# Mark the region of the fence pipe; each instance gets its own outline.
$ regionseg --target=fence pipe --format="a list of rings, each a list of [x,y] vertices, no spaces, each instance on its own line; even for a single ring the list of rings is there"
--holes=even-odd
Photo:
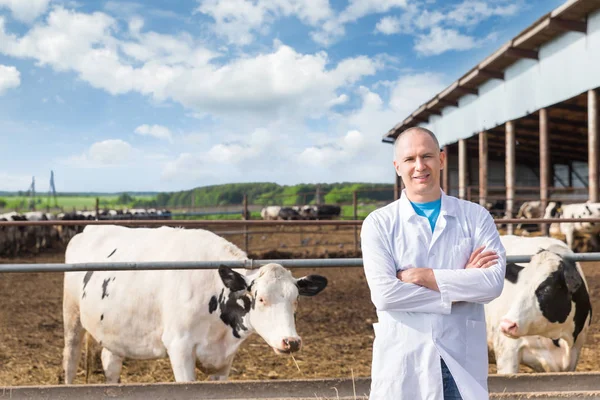
[[[364,264],[362,258],[337,258],[335,259],[295,259],[251,260],[253,259],[234,261],[200,261],[178,262],[125,262],[103,263],[75,263],[69,264],[51,263],[29,264],[0,264],[0,273],[5,272],[61,272],[86,271],[168,270],[209,269],[216,269],[222,266],[233,268],[255,269],[270,263],[276,263],[288,268],[311,268],[360,267]],[[576,253],[562,256],[565,260],[580,261],[600,261],[600,252],[595,253]],[[516,256],[507,256],[507,262],[518,263],[525,263],[530,261],[532,255],[518,255]]]
[[[97,225],[115,225],[138,226],[174,226],[178,227],[189,226],[246,226],[250,227],[255,226],[288,226],[292,227],[313,226],[361,226],[364,220],[293,220],[289,221],[251,220],[205,220],[203,221],[195,220],[83,220],[71,221],[73,220],[50,220],[48,221],[0,221],[0,228],[6,226],[74,226]],[[552,223],[579,223],[583,222],[600,223],[600,218],[533,218],[529,219],[521,218],[494,219],[495,224],[516,224],[520,223],[529,224]]]

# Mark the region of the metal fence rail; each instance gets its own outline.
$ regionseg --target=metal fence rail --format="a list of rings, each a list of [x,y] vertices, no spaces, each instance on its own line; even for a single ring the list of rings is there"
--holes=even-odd
[[[52,263],[26,264],[0,264],[0,273],[5,272],[56,272],[79,271],[111,271],[134,270],[158,270],[179,269],[183,270],[194,269],[218,269],[221,265],[233,268],[254,269],[270,263],[276,263],[288,268],[309,268],[360,267],[364,264],[362,258],[333,258],[331,259],[292,259],[254,260],[250,259],[237,261],[204,261],[182,262],[125,262],[103,263],[74,263],[70,264]],[[576,261],[600,261],[600,252],[596,253],[579,253],[562,256],[566,259]],[[527,254],[517,256],[507,256],[507,262],[520,263],[529,262],[532,256]]]
[[[277,220],[60,220],[38,221],[0,221],[0,228],[6,226],[73,226],[96,225],[114,225],[137,226],[175,226],[179,227],[188,226],[240,226],[244,227],[263,226],[320,226],[324,225],[335,226],[361,226],[364,220],[337,220],[291,220],[287,221]],[[600,223],[600,218],[538,218],[526,219],[508,218],[506,219],[494,219],[495,224],[538,224],[545,223],[549,224],[556,223]]]

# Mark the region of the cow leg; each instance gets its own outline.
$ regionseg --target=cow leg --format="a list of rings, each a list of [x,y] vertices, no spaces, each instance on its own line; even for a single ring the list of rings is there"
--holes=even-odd
[[[209,375],[208,380],[213,381],[223,381],[227,380],[230,372],[234,357],[230,357],[227,361],[226,365],[223,368],[216,370],[215,369],[211,375]]]
[[[74,380],[77,370],[81,353],[83,338],[86,331],[81,324],[78,306],[69,295],[65,294],[63,301],[63,312],[64,338],[65,344],[63,354],[63,365],[65,384],[72,384]]]
[[[180,341],[174,341],[166,346],[167,350],[172,367],[176,382],[191,382],[196,380],[195,362],[196,358],[194,351],[194,346],[187,342],[179,340]]]
[[[499,336],[494,344],[494,351],[497,369],[497,374],[513,374],[518,372],[520,360],[519,347],[520,339],[511,339]]]
[[[571,229],[567,229],[565,233],[566,242],[570,249],[574,251],[574,237],[575,237],[573,228],[569,228]]]
[[[116,355],[105,348],[102,349],[101,358],[103,367],[106,380],[107,383],[120,383],[120,376],[123,363],[123,358]]]

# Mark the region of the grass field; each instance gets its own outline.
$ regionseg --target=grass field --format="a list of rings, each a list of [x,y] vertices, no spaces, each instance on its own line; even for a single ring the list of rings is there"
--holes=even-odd
[[[96,205],[96,199],[98,199],[100,208],[109,207],[122,208],[132,206],[129,204],[117,204],[118,195],[86,196],[62,196],[58,195],[56,199],[57,207],[66,210],[78,209],[76,210],[94,209]],[[24,196],[5,196],[0,198],[0,204],[3,204],[2,200],[7,204],[1,208],[9,210],[29,211],[29,198]],[[35,206],[36,210],[45,210],[49,205],[51,209],[55,209],[54,199],[50,199],[49,203],[47,197],[37,197]],[[141,196],[135,196],[135,200],[151,200],[157,196],[143,195]]]

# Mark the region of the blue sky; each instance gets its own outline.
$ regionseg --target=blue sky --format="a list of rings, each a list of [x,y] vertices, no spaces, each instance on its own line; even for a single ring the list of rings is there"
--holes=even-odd
[[[284,184],[350,181],[371,182],[393,182],[391,145],[381,143],[382,134],[534,21],[563,2],[552,0],[342,0],[146,0],[141,2],[62,0],[0,0],[0,191],[26,190],[35,175],[37,191],[48,191],[50,170],[54,170],[56,187],[59,192],[88,191],[174,191],[221,183],[268,181]]]

